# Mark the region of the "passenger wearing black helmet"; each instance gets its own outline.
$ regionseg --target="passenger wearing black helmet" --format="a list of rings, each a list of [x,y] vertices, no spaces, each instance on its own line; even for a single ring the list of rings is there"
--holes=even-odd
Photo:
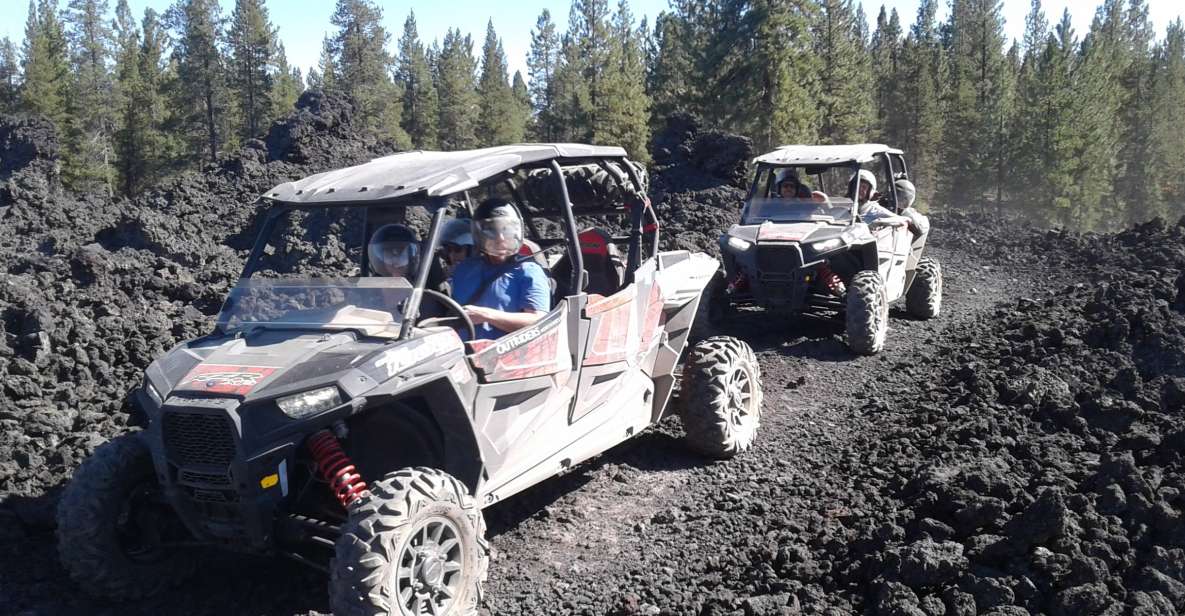
[[[368,256],[369,266],[373,274],[383,276],[410,278],[417,268],[419,261],[419,240],[411,229],[401,224],[387,224],[380,227],[372,234],[368,247]]]
[[[453,298],[462,304],[475,325],[478,338],[493,339],[535,323],[547,312],[550,306],[550,289],[545,272],[535,261],[522,261],[515,258],[523,242],[523,219],[513,204],[499,199],[488,199],[480,204],[474,213],[471,226],[473,242],[480,254],[458,263],[453,273],[451,284]]]

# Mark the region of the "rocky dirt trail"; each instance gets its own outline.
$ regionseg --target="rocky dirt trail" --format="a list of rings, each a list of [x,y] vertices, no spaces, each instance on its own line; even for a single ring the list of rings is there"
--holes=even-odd
[[[875,357],[855,357],[843,343],[842,328],[826,323],[772,324],[762,312],[746,312],[721,332],[748,340],[757,352],[763,375],[765,402],[760,436],[755,449],[732,461],[712,462],[687,452],[679,441],[678,419],[669,419],[660,429],[623,445],[585,467],[518,497],[525,502],[492,509],[489,516],[499,557],[492,565],[489,603],[493,614],[548,613],[562,614],[655,613],[700,614],[705,609],[722,609],[795,604],[787,592],[757,592],[750,576],[763,565],[773,565],[780,553],[806,552],[813,540],[828,539],[839,517],[850,516],[862,506],[854,475],[844,472],[844,463],[863,439],[873,438],[882,429],[862,406],[902,384],[884,376],[924,361],[926,350],[949,329],[983,320],[1001,303],[1030,292],[1032,283],[1016,265],[976,256],[939,241],[932,251],[944,263],[947,289],[942,318],[930,322],[914,321],[895,309],[886,352]],[[781,535],[794,538],[791,543],[777,541]]]

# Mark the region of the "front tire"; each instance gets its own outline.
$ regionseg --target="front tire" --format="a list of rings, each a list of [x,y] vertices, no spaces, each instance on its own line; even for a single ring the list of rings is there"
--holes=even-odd
[[[161,545],[162,535],[184,533],[174,513],[161,499],[150,452],[139,432],[120,436],[100,446],[78,469],[63,493],[57,509],[57,533],[59,556],[64,567],[79,586],[92,595],[118,600],[139,599],[157,594],[189,577],[195,569],[194,560],[186,552]]]
[[[857,354],[866,355],[873,355],[883,350],[888,328],[888,304],[884,283],[877,271],[866,270],[856,273],[847,289],[846,330],[849,347]]]
[[[762,394],[760,370],[751,346],[733,337],[718,336],[699,342],[691,350],[683,370],[683,385],[681,395],[683,402],[681,415],[686,432],[685,439],[690,448],[702,454],[721,459],[730,458],[750,448],[755,439],[760,421]]]
[[[352,507],[336,546],[336,557],[331,567],[330,604],[336,616],[359,616],[436,614],[454,616],[476,616],[488,567],[489,549],[484,536],[484,520],[478,504],[460,481],[439,470],[420,467],[394,471],[370,487],[370,494]]]
[[[940,315],[942,300],[943,280],[941,267],[938,261],[929,257],[924,257],[919,262],[916,268],[914,278],[906,296],[906,310],[912,316],[922,319],[931,319]]]

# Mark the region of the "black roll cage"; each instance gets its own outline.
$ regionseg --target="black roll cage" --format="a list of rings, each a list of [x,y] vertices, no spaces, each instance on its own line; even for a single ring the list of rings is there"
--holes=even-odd
[[[333,208],[364,207],[367,217],[372,208],[407,209],[420,206],[431,212],[431,222],[427,235],[421,242],[421,255],[434,255],[438,247],[441,228],[451,205],[450,198],[458,195],[464,200],[464,207],[471,216],[476,207],[469,191],[492,187],[504,182],[524,217],[525,226],[537,237],[537,231],[531,222],[523,198],[511,179],[516,171],[549,168],[558,182],[557,186],[560,202],[555,216],[559,218],[563,227],[567,254],[573,265],[570,289],[582,289],[585,275],[576,217],[563,171],[564,166],[594,163],[606,170],[619,182],[629,181],[638,195],[645,195],[638,173],[623,157],[608,158],[553,158],[548,161],[520,166],[486,179],[475,186],[451,194],[427,197],[420,192],[387,200],[336,201],[329,203],[291,203],[262,198],[263,203],[270,205],[239,279],[247,278],[253,273],[278,220],[293,210],[315,210]],[[658,255],[659,221],[647,198],[642,197],[639,203],[625,203],[623,209],[603,209],[579,212],[581,216],[629,215],[630,223],[626,275],[631,278],[643,259],[643,238],[649,234],[648,253],[652,256]],[[421,258],[410,295],[404,305],[399,341],[408,339],[417,316],[433,262],[432,258]],[[361,272],[368,272],[368,254],[364,244],[369,241],[369,220],[363,220],[366,230],[360,262]],[[611,162],[620,162],[625,174],[615,169]]]

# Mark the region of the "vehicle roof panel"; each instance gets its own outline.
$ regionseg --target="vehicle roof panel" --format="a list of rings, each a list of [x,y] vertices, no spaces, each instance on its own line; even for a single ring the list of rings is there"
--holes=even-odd
[[[394,198],[423,191],[428,196],[441,196],[456,193],[476,186],[483,180],[522,165],[558,158],[621,158],[626,156],[625,150],[619,147],[558,143],[542,144],[520,144],[461,151],[410,151],[375,159],[363,164],[316,174],[300,180],[281,184],[264,193],[264,197],[276,201],[299,204],[374,201]]]
[[[883,153],[903,154],[901,150],[881,144],[851,144],[849,145],[786,145],[756,158],[754,162],[758,163],[808,165],[822,165],[849,162],[865,163],[873,161],[876,154]]]

